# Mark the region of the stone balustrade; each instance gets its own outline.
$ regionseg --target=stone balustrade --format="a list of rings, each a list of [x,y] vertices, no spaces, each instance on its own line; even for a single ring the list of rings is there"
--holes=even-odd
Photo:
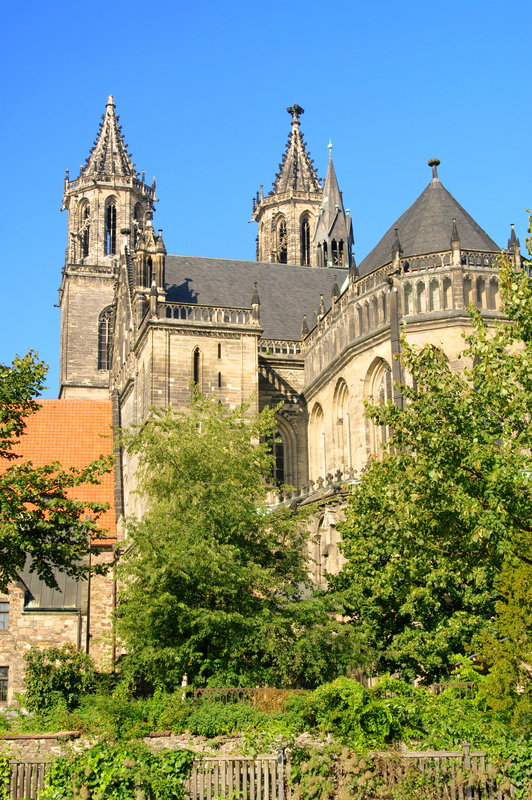
[[[260,339],[258,345],[258,351],[260,355],[269,356],[281,356],[291,358],[297,358],[302,359],[302,347],[301,342],[297,341],[278,340],[266,339]]]
[[[162,302],[157,302],[157,314],[160,319],[172,320],[195,325],[199,324],[218,325],[239,325],[248,326],[252,325],[252,310],[248,308],[231,307],[222,307],[206,305]]]

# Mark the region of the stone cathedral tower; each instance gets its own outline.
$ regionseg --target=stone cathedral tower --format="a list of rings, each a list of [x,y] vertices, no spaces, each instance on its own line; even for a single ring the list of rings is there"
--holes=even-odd
[[[312,245],[315,223],[322,200],[323,191],[302,137],[299,118],[305,111],[296,104],[286,110],[292,115],[292,128],[284,154],[271,193],[265,196],[262,187],[253,201],[253,219],[258,223],[257,252],[257,261],[308,266],[317,266],[315,249]]]
[[[106,399],[109,395],[110,346],[112,334],[114,289],[118,273],[119,251],[125,237],[131,251],[145,238],[144,231],[147,220],[151,220],[155,199],[155,179],[150,186],[136,172],[122,135],[112,96],[109,96],[98,134],[85,165],[80,167],[79,176],[71,181],[67,170],[64,187],[62,208],[68,210],[68,242],[59,295],[61,311],[60,399],[83,398]],[[151,281],[151,274],[146,288],[148,294]]]

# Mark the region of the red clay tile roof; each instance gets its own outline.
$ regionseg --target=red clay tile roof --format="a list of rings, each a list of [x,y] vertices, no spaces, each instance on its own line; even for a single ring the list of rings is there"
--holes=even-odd
[[[113,450],[112,435],[112,413],[110,401],[83,400],[42,400],[40,410],[26,418],[26,430],[13,451],[28,459],[36,466],[41,466],[58,460],[64,468],[73,467],[84,467],[101,455],[111,454]],[[74,488],[71,492],[75,499],[108,503],[111,507],[99,517],[98,523],[100,527],[107,530],[106,544],[116,541],[113,470],[104,476],[100,485],[85,484]],[[103,544],[105,540],[99,539],[94,544]],[[4,469],[9,465],[5,461],[0,467]]]

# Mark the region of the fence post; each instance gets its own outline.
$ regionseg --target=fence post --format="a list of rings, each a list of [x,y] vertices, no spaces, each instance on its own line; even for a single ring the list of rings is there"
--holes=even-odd
[[[471,771],[471,760],[470,753],[471,745],[467,742],[463,742],[462,745],[464,753],[464,770]],[[467,779],[466,790],[466,800],[471,800],[472,796],[472,788],[470,776],[469,775]]]
[[[277,749],[278,778],[278,800],[284,800],[284,764],[285,748],[280,745]]]

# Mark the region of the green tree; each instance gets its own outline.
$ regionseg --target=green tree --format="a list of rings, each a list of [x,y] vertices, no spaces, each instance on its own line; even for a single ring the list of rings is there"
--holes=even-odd
[[[274,428],[274,411],[267,409],[259,415],[249,416],[246,405],[228,412],[214,397],[207,399],[198,393],[184,412],[154,411],[144,427],[124,437],[129,453],[138,459],[137,481],[142,499],[148,509],[141,521],[129,523],[129,540],[118,570],[123,587],[115,623],[125,642],[131,667],[155,682],[175,688],[185,672],[197,684],[312,686],[343,671],[358,658],[352,630],[335,621],[328,612],[340,610],[326,596],[312,591],[307,574],[305,516],[283,507],[271,513],[264,503],[264,476],[271,472],[272,460],[265,438]]]
[[[70,495],[70,488],[87,483],[99,483],[101,476],[112,467],[113,457],[103,456],[82,469],[71,468],[67,469],[57,462],[38,467],[14,452],[13,447],[24,434],[26,416],[37,411],[40,406],[35,398],[42,392],[47,366],[31,351],[22,358],[16,357],[11,365],[0,364],[0,457],[4,462],[0,471],[0,591],[6,592],[9,582],[16,579],[18,574],[24,567],[27,557],[31,558],[31,568],[50,586],[57,587],[53,573],[55,568],[73,576],[83,576],[89,568],[80,562],[90,550],[90,536],[103,535],[97,524],[98,515],[107,508],[106,504],[75,500]],[[91,520],[85,519],[89,511]]]
[[[377,424],[391,427],[390,445],[382,460],[371,462],[350,500],[346,521],[342,528],[343,548],[349,562],[335,584],[350,602],[353,625],[366,629],[379,652],[377,667],[401,671],[407,678],[418,674],[431,681],[447,673],[457,652],[470,652],[476,634],[491,627],[498,593],[493,581],[507,562],[532,563],[532,321],[531,284],[527,271],[515,271],[506,257],[499,263],[504,310],[509,319],[488,326],[476,308],[469,307],[472,329],[465,337],[466,347],[461,355],[470,367],[454,374],[442,353],[430,344],[416,348],[403,336],[402,362],[413,383],[401,386],[405,405],[367,405],[367,415]]]

